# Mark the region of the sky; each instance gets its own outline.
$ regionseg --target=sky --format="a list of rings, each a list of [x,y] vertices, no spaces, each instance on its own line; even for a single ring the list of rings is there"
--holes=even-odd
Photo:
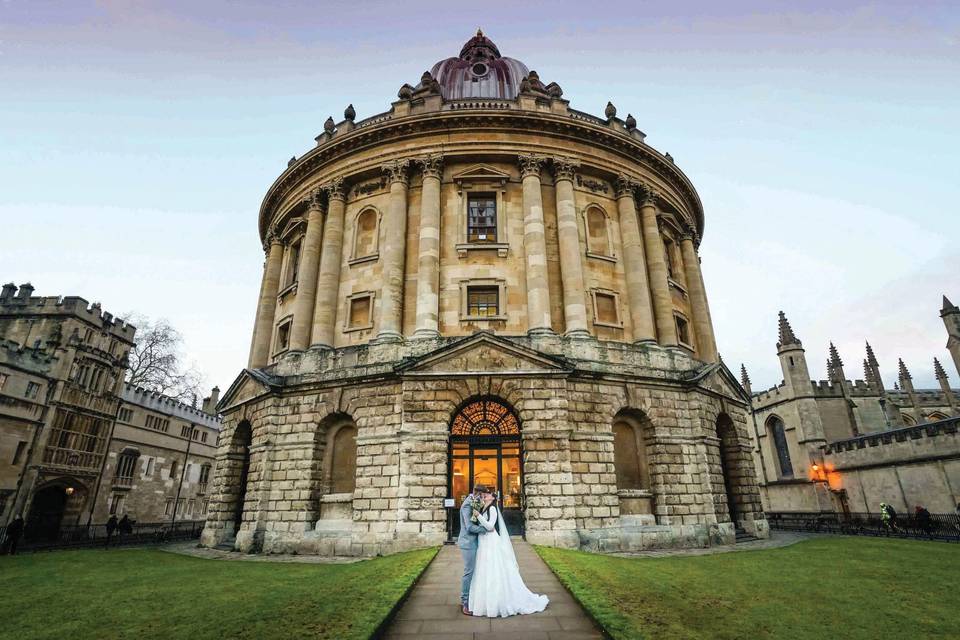
[[[209,384],[226,388],[246,364],[263,260],[256,224],[261,199],[290,157],[308,151],[329,114],[339,121],[347,104],[353,103],[360,119],[386,110],[403,82],[414,84],[435,61],[454,55],[479,26],[508,55],[561,85],[572,107],[600,115],[610,99],[623,117],[631,112],[655,149],[669,152],[698,189],[706,214],[701,260],[721,355],[734,372],[745,362],[757,391],[782,380],[776,353],[777,311],[784,310],[805,347],[812,377],[824,379],[829,340],[838,347],[848,378],[861,378],[865,339],[872,343],[888,388],[895,381],[898,357],[905,359],[917,387],[935,387],[932,359],[938,357],[958,387],[939,313],[943,293],[960,304],[960,161],[960,2],[608,2],[593,6],[578,2],[324,2],[0,0],[0,281],[32,282],[38,295],[79,295],[117,315],[134,312],[168,320],[183,333],[187,355],[205,372]]]

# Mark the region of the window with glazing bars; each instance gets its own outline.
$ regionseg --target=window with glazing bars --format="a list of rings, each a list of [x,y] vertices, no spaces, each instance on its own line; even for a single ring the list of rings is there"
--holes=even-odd
[[[467,315],[473,317],[480,317],[495,316],[499,315],[499,308],[498,299],[499,289],[495,286],[489,287],[469,287],[467,293]]]
[[[497,223],[496,200],[492,194],[472,195],[468,199],[467,242],[472,243],[497,242]]]

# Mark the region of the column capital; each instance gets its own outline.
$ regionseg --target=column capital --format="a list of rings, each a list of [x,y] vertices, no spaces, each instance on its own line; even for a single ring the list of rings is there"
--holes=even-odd
[[[421,167],[423,178],[430,177],[440,179],[442,178],[444,156],[441,154],[430,154],[430,155],[419,158],[416,161]]]
[[[396,159],[381,165],[381,170],[386,176],[391,184],[397,182],[401,183],[406,187],[409,183],[409,173],[410,159]]]
[[[551,163],[555,181],[567,180],[573,182],[575,171],[580,165],[579,161],[565,157],[551,157]]]
[[[318,211],[323,212],[325,209],[325,204],[323,198],[323,194],[322,187],[311,191],[302,201],[308,206],[309,211]]]
[[[279,235],[274,229],[270,229],[267,233],[266,237],[263,244],[263,249],[266,254],[268,254],[273,245],[282,245],[283,243]]]
[[[641,200],[641,206],[656,206],[656,200],[660,198],[660,192],[653,186],[646,183],[642,183],[641,186],[643,193]]]
[[[332,179],[320,187],[319,191],[325,192],[329,201],[336,200],[345,201],[346,197],[346,191],[344,181],[342,177],[337,177]]]
[[[638,183],[632,178],[624,174],[619,174],[614,183],[615,194],[617,198],[625,197],[629,196],[634,198],[634,193],[638,186]]]
[[[532,154],[521,154],[517,156],[522,179],[532,174],[533,175],[539,178],[541,168],[545,160],[544,156],[539,156]]]
[[[687,223],[682,224],[682,231],[680,235],[680,241],[691,240],[695,247],[699,246],[700,240],[699,236],[695,228]]]

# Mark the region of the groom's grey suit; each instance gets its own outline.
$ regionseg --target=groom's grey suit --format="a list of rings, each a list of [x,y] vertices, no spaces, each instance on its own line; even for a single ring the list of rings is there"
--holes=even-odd
[[[478,544],[478,535],[487,532],[482,526],[471,522],[472,510],[474,497],[471,493],[464,501],[460,509],[460,530],[457,545],[461,550],[464,563],[464,571],[461,586],[461,602],[464,606],[468,603],[470,587],[474,571]]]

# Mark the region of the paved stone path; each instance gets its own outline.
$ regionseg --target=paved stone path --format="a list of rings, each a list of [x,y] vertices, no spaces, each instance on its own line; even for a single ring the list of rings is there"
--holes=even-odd
[[[384,640],[505,640],[509,638],[522,638],[526,640],[600,640],[604,637],[529,544],[515,537],[513,542],[522,576],[527,586],[534,592],[548,594],[550,601],[547,609],[542,613],[505,618],[467,617],[462,614],[459,607],[459,587],[463,566],[459,549],[452,545],[445,545],[424,574],[386,632]]]

